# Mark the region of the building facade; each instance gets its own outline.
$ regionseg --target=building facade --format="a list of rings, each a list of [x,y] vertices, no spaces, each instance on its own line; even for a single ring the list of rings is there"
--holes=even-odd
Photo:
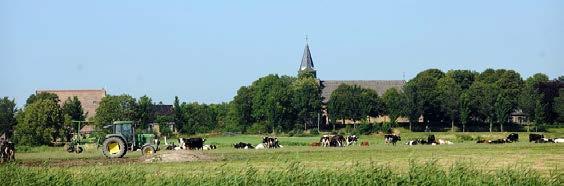
[[[96,114],[96,109],[98,108],[102,98],[106,96],[106,90],[102,89],[98,89],[96,90],[37,90],[36,93],[37,94],[44,92],[56,94],[59,98],[60,102],[58,103],[61,105],[68,99],[76,96],[81,103],[83,109],[87,120],[94,117]]]

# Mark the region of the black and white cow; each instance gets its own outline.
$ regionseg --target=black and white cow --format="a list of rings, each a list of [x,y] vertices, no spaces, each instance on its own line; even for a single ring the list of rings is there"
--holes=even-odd
[[[535,134],[531,133],[530,135],[529,133],[529,142],[541,142],[541,139],[545,137],[544,136],[543,134]]]
[[[233,145],[235,147],[233,148],[240,149],[253,149],[254,147],[249,143],[240,142],[238,143],[237,143]]]
[[[320,143],[322,147],[328,147],[330,146],[330,142],[331,136],[329,135],[323,135],[320,139]]]
[[[279,142],[277,138],[275,137],[270,137],[267,136],[263,137],[263,138],[262,142],[265,148],[280,148]]]
[[[199,150],[203,149],[203,145],[206,140],[205,138],[179,138],[179,142],[181,149]]]
[[[397,141],[401,141],[401,137],[399,135],[391,134],[386,134],[385,133],[384,138],[386,144],[391,143],[393,145],[395,145]]]
[[[340,135],[335,135],[330,138],[330,146],[333,147],[341,147],[345,146],[345,144],[346,140],[345,140],[344,136]]]
[[[516,133],[512,133],[508,135],[506,139],[507,139],[507,142],[518,142],[519,138],[519,135]]]
[[[346,138],[346,142],[348,146],[355,144],[358,140],[358,137],[355,135],[351,135]]]

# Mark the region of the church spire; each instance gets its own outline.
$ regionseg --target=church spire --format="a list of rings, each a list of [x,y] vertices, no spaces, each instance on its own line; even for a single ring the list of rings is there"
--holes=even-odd
[[[299,69],[299,73],[307,72],[312,73],[315,78],[316,75],[316,71],[314,67],[313,61],[311,55],[310,48],[309,50],[308,38],[306,34],[306,44],[301,62],[301,64]]]

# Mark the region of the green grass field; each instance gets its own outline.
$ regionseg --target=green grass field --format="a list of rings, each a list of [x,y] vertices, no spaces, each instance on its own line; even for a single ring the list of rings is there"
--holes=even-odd
[[[207,144],[217,144],[219,149],[201,152],[215,160],[189,162],[147,163],[140,161],[140,152],[129,152],[124,159],[111,160],[103,157],[101,151],[90,145],[83,154],[74,154],[65,152],[62,147],[43,147],[28,149],[28,152],[20,152],[16,154],[17,162],[12,165],[5,165],[0,169],[4,172],[21,172],[3,179],[11,180],[27,176],[36,179],[22,180],[13,184],[49,184],[51,179],[56,184],[76,183],[81,184],[101,183],[105,185],[119,184],[107,180],[112,180],[135,185],[139,183],[164,184],[220,184],[253,185],[257,184],[282,185],[293,183],[320,185],[333,185],[370,183],[420,185],[425,185],[425,180],[430,180],[429,184],[436,185],[464,183],[504,185],[513,183],[518,184],[560,185],[563,181],[564,151],[564,144],[541,144],[529,143],[527,139],[528,133],[520,133],[520,142],[508,144],[476,144],[474,139],[493,139],[504,138],[508,133],[434,133],[436,137],[454,141],[454,145],[422,146],[408,146],[403,143],[413,138],[425,138],[427,134],[402,132],[402,142],[395,146],[384,144],[382,135],[360,136],[360,141],[368,141],[371,145],[367,147],[354,146],[337,148],[309,147],[309,143],[318,141],[320,137],[279,137],[280,143],[285,147],[280,149],[256,150],[235,149],[230,145],[241,141],[256,144],[260,142],[261,136],[255,135],[223,136],[207,136]],[[563,130],[557,129],[544,134],[548,137],[564,137]],[[450,177],[461,177],[458,182],[451,182]],[[415,179],[419,173],[425,177]],[[207,182],[204,178],[217,181]]]

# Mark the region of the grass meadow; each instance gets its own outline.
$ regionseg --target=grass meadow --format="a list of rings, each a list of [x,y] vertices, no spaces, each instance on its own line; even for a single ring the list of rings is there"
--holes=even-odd
[[[475,139],[494,139],[503,138],[510,133],[434,133],[436,137],[453,141],[454,145],[422,146],[408,146],[403,143],[411,139],[427,137],[427,133],[418,133],[402,132],[402,141],[395,146],[383,143],[383,136],[379,134],[360,136],[359,141],[369,141],[370,147],[353,146],[336,148],[308,147],[311,142],[319,141],[319,137],[278,137],[283,149],[253,150],[234,149],[231,144],[239,142],[259,144],[261,135],[239,135],[235,136],[203,135],[207,140],[206,144],[215,144],[219,149],[203,152],[206,156],[214,157],[214,160],[187,162],[160,162],[146,163],[140,160],[140,152],[129,152],[123,159],[106,159],[95,146],[88,146],[83,154],[66,153],[62,147],[34,147],[18,151],[16,155],[17,162],[0,166],[2,185],[134,185],[307,185],[485,185],[562,185],[564,178],[564,144],[548,143],[544,144],[528,143],[528,133],[519,133],[521,142],[506,144],[476,144]],[[544,135],[548,137],[564,137],[564,129],[554,129]]]

